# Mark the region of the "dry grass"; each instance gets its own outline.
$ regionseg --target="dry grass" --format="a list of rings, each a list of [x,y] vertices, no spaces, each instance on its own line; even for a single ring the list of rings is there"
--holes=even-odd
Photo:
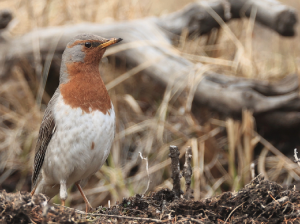
[[[113,203],[125,197],[138,193],[143,193],[147,189],[148,179],[145,162],[141,160],[139,153],[148,158],[150,179],[150,191],[171,186],[168,153],[168,146],[172,144],[180,146],[181,158],[184,154],[186,146],[191,145],[193,153],[193,177],[192,184],[195,194],[195,199],[211,196],[224,190],[238,190],[251,179],[250,164],[254,161],[257,165],[257,169],[269,179],[289,183],[299,179],[300,172],[296,165],[255,132],[255,119],[249,111],[244,111],[241,122],[230,119],[222,120],[204,109],[191,108],[196,86],[205,71],[212,70],[231,75],[262,79],[276,79],[298,70],[300,50],[296,45],[299,37],[292,39],[283,39],[272,32],[254,24],[252,20],[243,19],[226,24],[221,22],[222,30],[212,32],[209,36],[197,37],[188,40],[183,32],[177,49],[186,59],[207,64],[189,76],[189,82],[183,92],[172,85],[163,88],[139,73],[144,68],[155,62],[146,62],[138,67],[128,71],[122,67],[117,69],[111,65],[103,63],[101,68],[104,80],[107,85],[117,113],[117,134],[107,163],[89,182],[85,190],[93,206],[106,205],[109,199]],[[41,67],[32,68],[24,65],[14,67],[12,74],[6,81],[0,84],[0,185],[9,180],[15,184],[14,190],[28,190],[28,179],[31,173],[35,144],[42,115],[36,101],[39,84],[36,73],[41,74]],[[138,1],[134,0],[86,1],[81,0],[71,1],[44,0],[36,1],[7,0],[0,2],[0,8],[11,8],[16,16],[8,35],[14,36],[23,34],[38,27],[55,26],[85,22],[109,23],[115,21],[141,18],[146,16],[163,14],[179,9],[189,1],[160,1],[156,0]],[[85,207],[78,191],[70,191],[69,203],[76,204],[79,209]],[[258,143],[264,146],[259,159],[253,158],[253,150]],[[284,1],[300,9],[300,4],[296,0]],[[44,103],[49,99],[46,94],[43,99]],[[18,180],[14,179],[14,173],[18,173]],[[256,13],[252,11],[253,19]],[[200,120],[198,114],[202,115]]]

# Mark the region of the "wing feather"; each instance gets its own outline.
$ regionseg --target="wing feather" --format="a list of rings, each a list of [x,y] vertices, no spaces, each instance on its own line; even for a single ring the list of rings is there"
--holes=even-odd
[[[55,121],[53,113],[53,107],[55,104],[59,95],[59,87],[54,94],[49,102],[45,111],[43,119],[40,128],[37,142],[35,151],[34,166],[32,179],[32,183],[33,189],[37,183],[37,180],[43,164],[47,148],[55,131]]]

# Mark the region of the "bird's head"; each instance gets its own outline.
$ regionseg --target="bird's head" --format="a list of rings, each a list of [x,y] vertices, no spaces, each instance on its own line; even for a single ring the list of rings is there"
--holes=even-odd
[[[70,72],[68,68],[70,66],[74,69],[83,69],[86,71],[97,68],[98,69],[99,64],[102,57],[105,52],[106,48],[121,41],[121,38],[115,38],[107,39],[96,35],[90,34],[81,34],[72,39],[67,45],[62,57],[61,77],[61,81],[66,81],[67,78]]]

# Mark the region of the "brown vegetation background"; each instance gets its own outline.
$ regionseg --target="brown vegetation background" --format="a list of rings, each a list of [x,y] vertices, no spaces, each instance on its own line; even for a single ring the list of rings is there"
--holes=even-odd
[[[90,180],[84,190],[93,206],[112,204],[134,194],[143,194],[147,190],[148,180],[146,161],[141,159],[140,154],[148,159],[148,165],[150,176],[150,186],[147,192],[167,187],[172,188],[170,173],[169,145],[177,145],[180,149],[182,161],[186,147],[191,145],[193,154],[193,176],[192,183],[195,199],[205,198],[229,190],[238,190],[251,179],[250,170],[250,163],[254,161],[256,173],[263,173],[266,178],[288,185],[300,180],[300,171],[292,161],[275,148],[262,144],[260,135],[256,134],[256,123],[250,111],[244,111],[242,120],[234,120],[217,114],[192,102],[194,92],[187,88],[180,92],[168,87],[164,87],[141,73],[136,74],[129,79],[115,86],[111,83],[129,68],[112,59],[103,58],[100,68],[105,83],[110,84],[109,92],[117,111],[117,134],[107,162]],[[253,19],[242,19],[228,23],[231,34],[236,36],[239,42],[234,44],[229,35],[221,29],[215,30],[209,35],[187,39],[185,31],[180,37],[180,42],[173,47],[184,55],[197,55],[204,56],[200,60],[210,69],[224,74],[264,80],[277,80],[288,74],[297,72],[300,65],[300,40],[298,35],[292,38],[284,38],[262,26],[253,23]],[[44,61],[34,66],[25,57],[19,65],[14,66],[11,74],[4,80],[0,80],[0,189],[5,189],[9,192],[20,191],[30,191],[30,183],[35,145],[43,112],[57,84],[57,75],[50,72],[41,107],[36,100],[41,77],[36,76],[38,69],[43,69]],[[6,38],[14,38],[41,27],[64,26],[87,22],[107,24],[120,21],[139,19],[149,16],[160,16],[180,9],[187,4],[194,1],[188,0],[125,0],[108,0],[104,1],[90,0],[1,0],[0,9],[8,8],[14,13],[14,19],[4,34]],[[69,191],[68,205],[83,209],[85,205],[78,191],[72,187]],[[240,50],[242,54],[241,65],[237,71],[226,65],[226,60],[232,61],[234,53]],[[300,13],[300,2],[296,0],[286,0],[282,3],[295,7]],[[59,56],[55,56],[53,63],[59,65]],[[59,204],[59,197],[54,197],[53,201]],[[182,189],[186,188],[182,179]],[[290,147],[291,156],[294,149]],[[32,44],[38,46],[38,42]],[[281,143],[287,145],[287,141]]]

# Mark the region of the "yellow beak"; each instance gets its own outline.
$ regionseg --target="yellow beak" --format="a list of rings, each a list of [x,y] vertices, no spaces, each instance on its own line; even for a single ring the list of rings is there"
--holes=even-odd
[[[106,42],[98,46],[98,47],[103,48],[104,48],[117,43],[123,40],[120,38],[112,38],[110,39]]]

